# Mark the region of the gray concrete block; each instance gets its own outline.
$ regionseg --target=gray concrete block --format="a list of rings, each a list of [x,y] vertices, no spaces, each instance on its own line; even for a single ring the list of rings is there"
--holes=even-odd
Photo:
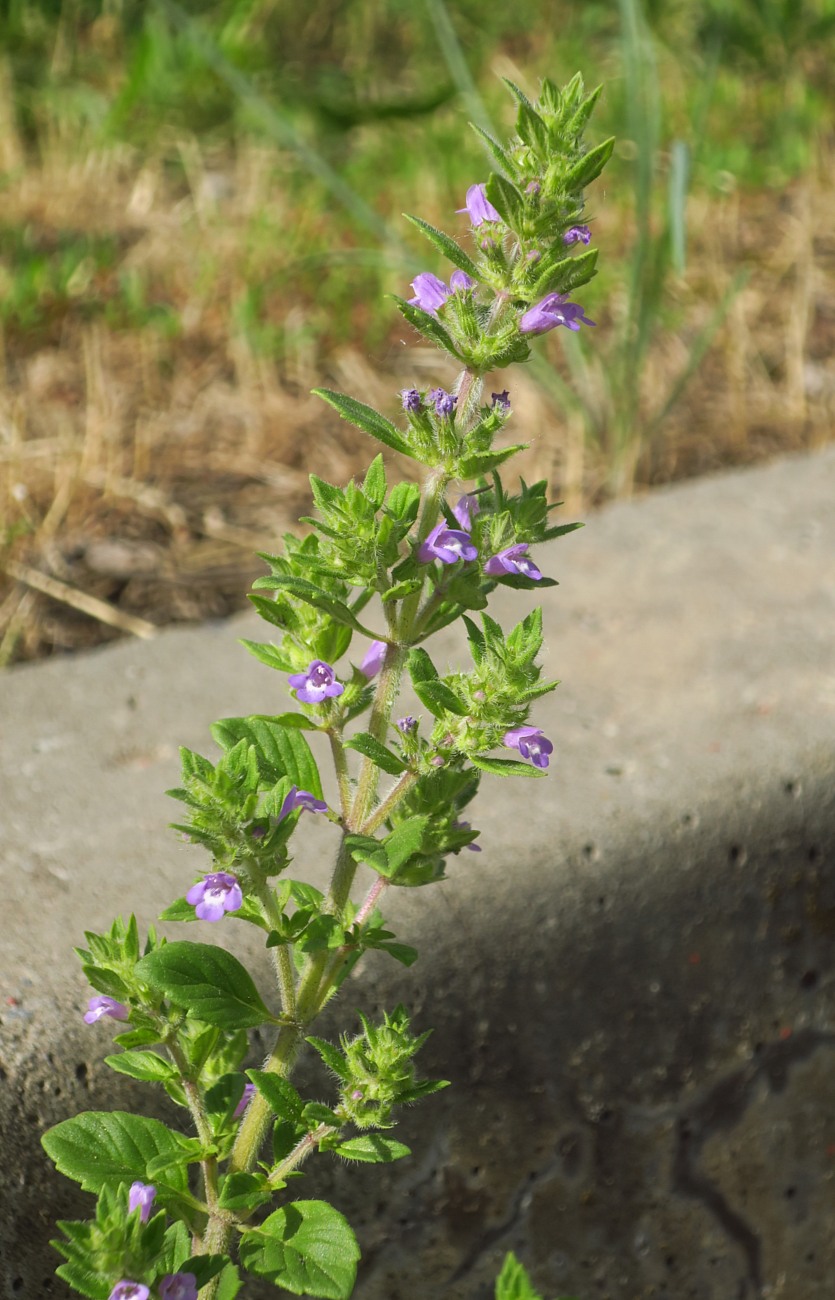
[[[829,1300],[835,1271],[835,1111],[832,942],[835,912],[835,454],[832,450],[677,487],[607,509],[548,551],[544,569],[562,584],[543,593],[549,670],[565,683],[535,711],[557,748],[548,783],[486,781],[474,817],[485,852],[452,859],[445,884],[388,899],[398,933],[426,951],[411,973],[375,954],[329,1015],[333,1033],[352,1008],[408,1002],[420,1027],[438,1027],[424,1052],[425,1071],[450,1078],[455,1086],[407,1114],[401,1131],[415,1158],[383,1170],[312,1167],[302,1194],[330,1194],[357,1226],[364,1252],[358,1300],[486,1300],[504,1250],[517,1249],[545,1295],[712,1300],[760,1296]],[[146,923],[204,867],[203,857],[166,831],[178,744],[211,750],[207,727],[215,717],[284,708],[283,683],[236,646],[236,636],[260,636],[252,618],[10,671],[0,678],[0,869],[7,922],[3,936],[0,1124],[5,1173],[0,1188],[1,1297],[65,1296],[47,1243],[53,1218],[84,1214],[90,1201],[50,1170],[37,1142],[43,1128],[81,1108],[160,1107],[154,1094],[102,1066],[109,1030],[80,1022],[87,994],[70,949],[83,932],[131,909]],[[330,829],[306,819],[313,871],[326,872]],[[495,615],[508,623],[535,603],[526,593],[502,592]],[[458,639],[448,636],[435,658],[460,663]],[[244,926],[223,933],[245,949]]]

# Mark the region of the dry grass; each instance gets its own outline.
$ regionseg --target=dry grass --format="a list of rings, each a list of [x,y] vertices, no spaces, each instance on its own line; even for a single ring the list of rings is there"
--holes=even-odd
[[[180,324],[167,332],[149,321],[114,322],[62,300],[33,330],[7,329],[0,346],[5,381],[0,392],[0,512],[7,541],[0,551],[0,662],[8,663],[93,645],[124,633],[143,634],[168,622],[219,617],[243,606],[248,583],[261,567],[253,552],[269,548],[307,505],[307,472],[343,482],[368,461],[368,442],[308,395],[311,385],[325,381],[391,408],[393,392],[417,374],[427,383],[450,379],[431,352],[401,345],[405,330],[396,324],[375,363],[354,349],[318,354],[304,330],[304,305],[277,306],[287,340],[280,365],[253,350],[228,308],[247,280],[246,231],[254,213],[287,202],[276,183],[275,154],[253,146],[243,150],[230,170],[211,170],[194,141],[180,142],[189,190],[172,188],[162,166],[117,149],[68,165],[65,142],[55,140],[38,167],[23,167],[21,152],[7,131],[4,159],[11,176],[4,195],[4,223],[33,229],[44,242],[63,230],[114,236],[119,250],[116,269],[90,271],[102,300],[115,293],[115,276],[138,271]],[[639,488],[814,445],[831,436],[835,403],[835,249],[832,170],[822,159],[820,170],[786,192],[691,199],[691,268],[676,289],[671,319],[642,376],[648,404],[685,362],[693,337],[742,265],[751,273],[705,363],[654,442],[635,442],[634,485]],[[525,477],[544,477],[573,506],[603,498],[607,466],[577,419],[565,420],[525,372],[513,380],[515,426],[532,444],[519,466]],[[603,207],[595,231],[608,259],[627,245],[621,209]],[[597,296],[598,339],[620,308],[616,295],[602,304]],[[554,364],[562,364],[559,340],[545,343]]]

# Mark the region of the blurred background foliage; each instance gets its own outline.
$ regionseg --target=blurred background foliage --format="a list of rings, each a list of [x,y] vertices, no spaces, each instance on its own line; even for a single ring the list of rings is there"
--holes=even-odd
[[[306,470],[343,480],[360,467],[368,451],[307,396],[312,384],[328,380],[390,410],[402,383],[450,380],[381,300],[437,261],[399,215],[411,210],[467,240],[460,209],[467,186],[486,175],[487,162],[467,118],[507,131],[513,118],[502,76],[535,93],[540,76],[606,84],[591,140],[617,135],[616,159],[587,198],[602,272],[580,297],[599,328],[583,337],[543,339],[538,362],[513,381],[520,435],[533,440],[527,468],[578,507],[659,482],[814,444],[829,436],[835,402],[832,202],[835,0],[400,0],[52,0],[2,0],[0,30],[0,663],[30,657],[171,621],[225,613],[241,604],[254,548],[268,545],[306,502]]]

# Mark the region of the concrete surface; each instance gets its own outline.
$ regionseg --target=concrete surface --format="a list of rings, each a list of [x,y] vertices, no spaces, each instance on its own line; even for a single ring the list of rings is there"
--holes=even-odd
[[[413,1159],[383,1170],[312,1167],[300,1195],[331,1194],[357,1227],[364,1253],[357,1300],[486,1300],[505,1249],[518,1251],[545,1297],[830,1300],[835,1288],[835,1074],[832,947],[835,925],[835,447],[819,453],[680,486],[608,508],[548,551],[544,566],[562,585],[544,592],[548,670],[565,683],[535,711],[557,748],[548,784],[486,780],[474,816],[485,852],[450,860],[448,883],[390,897],[388,910],[402,938],[433,949],[408,973],[378,955],[349,985],[329,1021],[340,1028],[349,1009],[408,1002],[420,1027],[437,1026],[424,1052],[424,1070],[452,1079],[454,1087],[409,1112],[398,1134],[415,1150]],[[236,636],[261,634],[246,617],[0,675],[0,867],[5,928],[2,942],[0,1295],[5,1300],[65,1296],[47,1243],[53,1218],[84,1215],[91,1201],[51,1171],[37,1143],[42,1128],[83,1108],[158,1107],[154,1093],[104,1068],[110,1030],[81,1023],[87,992],[70,951],[83,932],[133,908],[145,924],[205,866],[203,856],[167,831],[178,743],[211,751],[207,727],[215,717],[285,708],[283,682],[237,647]],[[307,818],[313,871],[324,872],[330,847],[326,828]],[[493,612],[508,623],[533,604],[527,593],[502,592]],[[435,657],[461,662],[452,635]]]

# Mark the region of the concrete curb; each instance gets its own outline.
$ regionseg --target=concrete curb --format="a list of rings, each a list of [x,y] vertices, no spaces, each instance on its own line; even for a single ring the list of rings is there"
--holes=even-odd
[[[543,592],[550,669],[566,683],[537,708],[536,721],[557,743],[550,784],[490,783],[474,814],[486,852],[452,860],[448,884],[398,895],[389,909],[404,939],[432,939],[433,955],[403,977],[380,958],[348,989],[353,1006],[408,1000],[420,1026],[437,1025],[424,1065],[457,1085],[409,1116],[403,1128],[416,1158],[383,1173],[311,1174],[303,1195],[331,1192],[360,1230],[365,1260],[356,1294],[361,1300],[486,1297],[503,1250],[520,1249],[544,1292],[618,1297],[830,1297],[835,1248],[826,1227],[835,1209],[835,1086],[832,1081],[832,942],[835,903],[835,448],[666,490],[640,501],[613,505],[549,552],[546,567],[563,585]],[[261,635],[249,617],[9,672],[0,678],[3,895],[13,924],[3,941],[2,1065],[6,1076],[0,1113],[7,1178],[0,1194],[1,1297],[63,1296],[47,1241],[53,1218],[85,1215],[88,1201],[47,1168],[37,1144],[41,1129],[76,1110],[156,1101],[100,1065],[107,1033],[79,1023],[86,994],[69,947],[119,911],[136,910],[144,924],[205,865],[166,830],[178,743],[208,750],[207,726],[215,717],[282,708],[282,684],[235,645],[239,635]],[[532,604],[526,593],[505,592],[494,613],[507,626]],[[311,819],[311,853],[324,871],[327,834]],[[461,654],[452,637],[435,657]]]

